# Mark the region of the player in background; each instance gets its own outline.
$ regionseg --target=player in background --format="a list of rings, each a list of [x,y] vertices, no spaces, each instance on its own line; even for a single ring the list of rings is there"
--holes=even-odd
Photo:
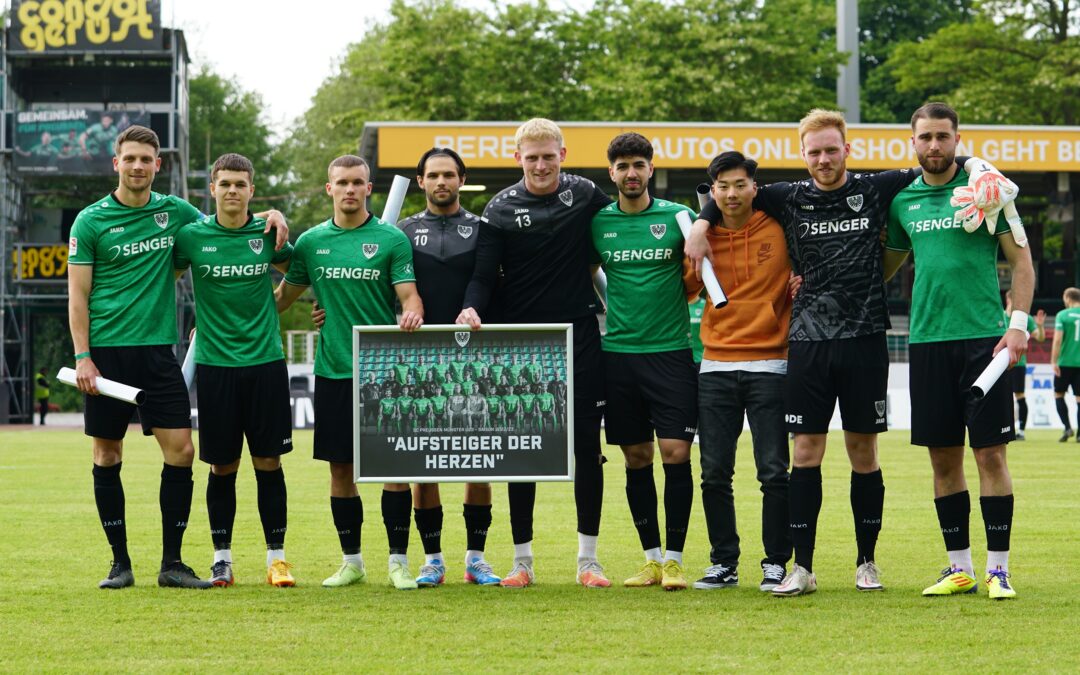
[[[379,405],[379,400],[381,396],[381,386],[376,380],[376,373],[368,371],[367,375],[367,379],[361,387],[361,397],[363,409],[363,416],[365,425],[373,426],[378,423]]]
[[[136,406],[99,395],[95,379],[100,376],[144,389],[148,400],[139,409],[143,433],[154,436],[164,457],[159,495],[162,527],[162,559],[158,585],[201,588],[210,587],[181,562],[181,547],[188,520],[193,489],[190,408],[186,387],[172,348],[178,340],[175,317],[176,303],[172,248],[179,230],[204,216],[182,199],[152,192],[152,183],[161,165],[159,137],[151,129],[134,124],[116,136],[112,166],[118,175],[117,190],[78,213],[69,238],[68,312],[75,357],[77,386],[85,396],[84,433],[92,438],[94,496],[97,509],[113,558],[108,575],[98,587],[117,590],[134,584],[127,543],[124,487],[121,478],[123,440]],[[288,231],[280,212],[261,213],[277,230],[276,249],[288,241]]]
[[[1052,341],[1051,360],[1055,374],[1054,387],[1056,408],[1065,430],[1058,441],[1065,442],[1073,435],[1073,428],[1070,423],[1068,410],[1064,397],[1067,390],[1071,387],[1074,396],[1080,406],[1080,289],[1071,286],[1063,292],[1064,309],[1055,316],[1055,329]],[[1080,443],[1080,434],[1076,439]]]
[[[1008,567],[1014,501],[1012,481],[1006,460],[1006,444],[1014,438],[1011,386],[1004,376],[979,400],[970,395],[970,387],[997,353],[1006,348],[1013,366],[1028,347],[1027,319],[1034,288],[1034,273],[1029,248],[1018,245],[1005,218],[1001,218],[991,236],[980,228],[969,235],[962,227],[950,202],[955,188],[968,186],[968,174],[954,163],[959,136],[956,112],[944,103],[927,103],[912,115],[912,143],[924,173],[896,196],[890,208],[885,270],[888,279],[911,250],[917,265],[912,297],[909,345],[912,444],[928,447],[933,470],[935,505],[950,564],[937,582],[922,592],[928,596],[974,593],[977,589],[969,537],[970,499],[963,468],[965,430],[978,467],[981,508],[987,540],[986,584],[991,599],[1015,598]],[[999,245],[1012,271],[1013,311],[1007,328],[1002,318],[997,271],[997,257]]]
[[[510,323],[568,322],[573,324],[575,379],[575,493],[578,539],[578,583],[588,587],[610,586],[596,557],[603,498],[602,454],[599,432],[605,398],[603,391],[603,363],[595,297],[590,276],[590,224],[593,216],[611,201],[595,184],[584,178],[560,171],[567,152],[560,129],[552,121],[538,118],[520,125],[515,135],[515,159],[523,170],[523,179],[500,192],[486,207],[479,235],[475,270],[457,320],[478,331],[483,313],[493,306],[502,321]],[[534,583],[532,541],[536,483],[511,483],[508,487],[515,562],[510,574],[501,581],[503,586],[521,588]]]
[[[196,307],[196,378],[199,406],[199,458],[211,466],[205,493],[214,553],[210,582],[223,588],[235,584],[231,544],[237,505],[236,482],[245,436],[256,479],[258,508],[266,545],[267,583],[280,587],[293,587],[292,565],[285,560],[284,544],[287,527],[287,489],[280,456],[293,450],[289,382],[270,274],[271,265],[284,274],[293,250],[290,245],[274,252],[272,235],[263,233],[265,223],[247,210],[255,191],[253,166],[247,158],[231,152],[218,158],[212,166],[210,188],[218,212],[180,231],[172,254],[178,277],[191,267]]]
[[[643,567],[623,584],[629,587],[661,586],[666,590],[686,589],[687,581],[681,564],[694,494],[690,457],[691,444],[697,431],[697,379],[691,351],[682,249],[684,242],[676,217],[682,211],[694,219],[693,211],[683,205],[652,198],[647,187],[653,173],[653,147],[647,138],[632,132],[618,135],[608,145],[609,175],[618,192],[618,201],[603,208],[591,220],[591,243],[607,276],[607,331],[603,338],[607,400],[604,419],[607,443],[621,446],[625,461],[627,502],[646,558]],[[665,478],[666,552],[662,552],[653,461],[658,443]]]
[[[761,533],[765,556],[761,561],[762,580],[759,589],[772,592],[783,580],[793,551],[788,528],[788,470],[790,457],[784,421],[784,384],[791,305],[788,283],[791,269],[782,226],[776,220],[752,206],[757,190],[755,179],[757,163],[737,152],[724,152],[713,159],[708,168],[713,199],[722,212],[722,220],[707,232],[715,271],[728,296],[728,305],[719,310],[706,303],[699,331],[704,348],[698,383],[702,485],[702,500],[709,534],[711,565],[693,587],[706,590],[737,586],[740,549],[732,487],[737,444],[746,416],[751,431],[755,463],[762,496]],[[690,297],[697,297],[704,286],[691,273],[686,280]]]
[[[361,550],[363,506],[354,482],[353,459],[352,325],[394,325],[411,332],[423,325],[423,306],[415,284],[411,246],[403,232],[368,213],[366,202],[372,188],[368,163],[356,155],[344,155],[333,160],[328,168],[327,194],[333,199],[333,217],[306,231],[297,240],[288,274],[277,289],[278,311],[284,311],[310,286],[326,313],[316,357],[314,457],[329,463],[331,512],[344,556],[339,570],[323,582],[323,586],[338,587],[363,581],[366,576]],[[408,484],[385,484],[381,498],[383,518],[390,549],[388,571],[391,583],[401,591],[417,588],[407,561],[410,498]],[[403,309],[400,319],[395,318],[395,298]]]
[[[1028,416],[1028,408],[1026,398],[1027,353],[1025,352],[1015,366],[1010,369],[1009,373],[1013,394],[1017,404],[1016,435],[1015,440],[1020,441],[1025,440],[1025,433]],[[1028,315],[1026,329],[1030,336],[1038,342],[1045,342],[1045,312],[1041,309],[1036,312],[1035,318]],[[1005,321],[1009,321],[1013,312],[1012,299],[1012,289],[1006,291]]]

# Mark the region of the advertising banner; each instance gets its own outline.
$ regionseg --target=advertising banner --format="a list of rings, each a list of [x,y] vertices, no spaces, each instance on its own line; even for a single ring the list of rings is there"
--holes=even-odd
[[[461,326],[427,326],[411,334],[392,326],[354,326],[354,463],[357,482],[457,482],[568,481],[573,479],[572,415],[567,415],[568,402],[573,400],[572,327],[568,324],[535,324],[527,325],[485,325],[481,331],[463,331]]]
[[[158,51],[163,49],[160,0],[13,0],[10,14],[11,20],[8,42],[8,52],[48,53],[101,51]]]
[[[108,111],[77,109],[27,111],[15,113],[14,162],[16,170],[23,173],[55,175],[107,175],[112,173],[113,142],[124,129],[134,124],[150,126],[150,113],[138,111]]]

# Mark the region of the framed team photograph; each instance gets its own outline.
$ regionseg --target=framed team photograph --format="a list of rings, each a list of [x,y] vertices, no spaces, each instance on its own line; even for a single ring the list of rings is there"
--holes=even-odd
[[[573,400],[573,340],[571,324],[493,324],[476,331],[463,330],[461,325],[425,326],[412,334],[393,326],[353,326],[354,461],[356,482],[525,482],[573,480],[573,417],[568,410]]]

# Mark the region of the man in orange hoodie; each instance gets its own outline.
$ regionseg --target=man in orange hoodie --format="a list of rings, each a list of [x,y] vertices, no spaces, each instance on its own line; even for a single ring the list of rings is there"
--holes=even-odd
[[[722,213],[722,220],[707,232],[715,273],[728,295],[728,306],[718,310],[707,302],[700,329],[704,351],[698,383],[699,423],[703,503],[711,547],[711,565],[693,587],[704,590],[737,586],[738,580],[739,545],[732,488],[736,446],[746,414],[751,428],[757,473],[763,495],[762,534],[765,556],[761,563],[763,577],[759,589],[769,593],[782,582],[793,550],[788,528],[788,473],[790,458],[784,419],[784,390],[791,305],[788,284],[791,269],[782,226],[762,211],[754,210],[756,162],[735,151],[719,154],[708,166],[713,198]],[[684,278],[691,302],[700,293],[703,285],[692,271]]]

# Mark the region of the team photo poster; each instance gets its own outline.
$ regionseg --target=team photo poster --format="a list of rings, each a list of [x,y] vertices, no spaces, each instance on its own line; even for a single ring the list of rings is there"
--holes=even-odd
[[[572,415],[568,415],[568,403],[573,401],[572,327],[568,324],[486,325],[479,331],[461,330],[461,326],[426,326],[412,334],[392,326],[354,326],[354,455],[356,482],[453,482],[572,481]]]

